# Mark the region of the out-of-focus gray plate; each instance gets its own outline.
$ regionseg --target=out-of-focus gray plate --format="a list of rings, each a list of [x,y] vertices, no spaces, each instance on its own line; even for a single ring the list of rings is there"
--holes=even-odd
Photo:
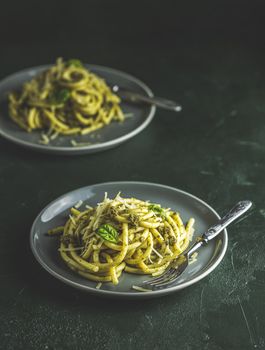
[[[155,107],[145,104],[139,105],[122,102],[121,106],[124,113],[133,115],[129,117],[122,123],[115,122],[99,130],[92,135],[72,136],[61,136],[54,140],[48,145],[43,145],[39,143],[41,135],[41,131],[36,131],[28,133],[17,126],[9,117],[7,96],[10,91],[20,89],[23,83],[33,78],[49,66],[40,66],[27,69],[14,74],[6,78],[0,82],[0,134],[5,138],[22,146],[43,152],[49,153],[71,155],[93,153],[105,150],[116,146],[126,141],[141,132],[151,121],[155,112]],[[135,92],[152,97],[153,93],[144,83],[130,75],[120,71],[106,67],[94,65],[84,65],[94,73],[104,78],[109,85],[116,84]],[[75,147],[71,145],[72,138],[81,143],[86,143],[91,142],[90,145]]]
[[[63,282],[72,286],[100,296],[123,298],[148,298],[160,296],[178,291],[197,282],[214,270],[221,261],[226,251],[228,239],[226,230],[199,251],[197,261],[190,265],[177,281],[175,286],[169,288],[156,291],[144,292],[138,292],[132,289],[132,285],[136,285],[150,277],[131,274],[124,272],[120,278],[117,287],[110,283],[106,283],[102,285],[101,289],[96,289],[97,282],[89,281],[75,273],[67,267],[61,259],[58,251],[59,243],[59,238],[51,237],[47,237],[46,233],[50,229],[64,224],[69,213],[69,209],[80,200],[84,201],[82,208],[87,204],[94,206],[103,199],[105,191],[111,199],[120,191],[124,197],[134,197],[153,202],[158,203],[165,207],[169,207],[179,212],[185,222],[191,217],[195,217],[195,229],[194,240],[201,234],[211,225],[215,223],[219,216],[209,205],[196,197],[186,192],[170,187],[157,184],[141,182],[111,182],[88,186],[68,193],[62,196],[51,203],[38,215],[32,227],[30,237],[30,242],[32,251],[37,260],[49,273]]]

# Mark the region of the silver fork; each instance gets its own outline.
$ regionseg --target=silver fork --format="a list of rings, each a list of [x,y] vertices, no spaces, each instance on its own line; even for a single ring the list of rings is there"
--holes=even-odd
[[[192,245],[190,249],[176,259],[172,261],[168,269],[162,274],[159,277],[144,281],[142,284],[137,286],[149,290],[155,290],[170,287],[174,285],[177,279],[184,271],[187,267],[190,259],[194,252],[195,252],[201,247],[205,245],[223,231],[226,227],[243,214],[252,206],[252,202],[247,200],[238,202],[221,220],[212,226],[202,235],[197,238],[196,242]]]
[[[173,101],[165,99],[166,98],[156,97],[150,97],[143,94],[136,93],[132,91],[126,89],[117,85],[113,85],[112,88],[113,92],[117,93],[120,97],[128,101],[133,102],[143,102],[148,104],[152,104],[158,107],[177,112],[180,112],[182,109],[181,105]]]

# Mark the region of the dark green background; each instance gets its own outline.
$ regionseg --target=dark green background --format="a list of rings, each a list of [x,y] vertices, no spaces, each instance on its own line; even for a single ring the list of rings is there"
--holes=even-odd
[[[23,68],[53,62],[58,55],[67,58],[77,57],[86,62],[105,65],[123,70],[145,81],[156,94],[179,101],[183,106],[183,112],[176,114],[159,110],[150,126],[138,136],[117,148],[95,155],[67,157],[37,154],[0,139],[0,349],[214,349],[265,349],[265,252],[264,224],[265,216],[264,192],[265,156],[264,8],[262,1],[120,1],[95,0],[91,1],[1,1],[0,26],[0,78]],[[256,204],[246,219],[229,228],[229,246],[224,260],[212,274],[197,284],[171,296],[142,302],[131,302],[99,299],[67,287],[44,272],[34,259],[29,248],[29,231],[34,218],[43,207],[58,196],[70,190],[90,184],[117,180],[139,180],[162,183],[188,191],[208,202],[221,214],[240,199],[251,199]]]

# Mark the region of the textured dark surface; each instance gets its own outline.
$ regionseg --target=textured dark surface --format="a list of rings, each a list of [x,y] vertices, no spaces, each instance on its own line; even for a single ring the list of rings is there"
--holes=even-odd
[[[95,1],[60,2],[12,1],[1,3],[0,24],[1,53],[0,78],[26,67],[52,62],[58,56],[77,57],[87,62],[105,65],[127,71],[146,82],[156,94],[177,100],[183,104],[183,113],[175,114],[159,110],[150,126],[138,136],[118,148],[96,155],[69,157],[50,156],[27,151],[0,139],[0,154],[0,349],[214,349],[265,349],[265,301],[264,297],[265,279],[264,229],[265,211],[264,196],[265,114],[264,23],[262,1],[208,1],[204,2],[188,1],[183,4],[170,1]],[[29,249],[29,229],[37,213],[54,198],[70,190],[93,183],[116,180],[141,180],[161,183],[177,187],[199,196],[215,208],[221,214],[238,200],[248,198],[256,204],[247,218],[229,229],[229,247],[223,262],[211,275],[197,284],[172,296],[143,302],[131,302],[97,299],[65,286],[51,277],[38,266]]]

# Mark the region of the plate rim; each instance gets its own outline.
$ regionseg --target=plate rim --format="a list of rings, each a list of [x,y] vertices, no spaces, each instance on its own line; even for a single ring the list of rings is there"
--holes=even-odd
[[[150,104],[150,109],[148,114],[143,123],[138,126],[137,128],[124,135],[109,141],[104,142],[77,148],[69,146],[64,147],[60,146],[56,146],[50,147],[46,145],[41,145],[22,140],[19,139],[7,133],[0,127],[0,135],[4,138],[14,143],[24,147],[43,152],[56,154],[58,152],[62,154],[67,154],[90,153],[101,151],[117,146],[122,143],[130,139],[135,136],[146,128],[151,122],[155,114],[156,110],[156,106]],[[83,65],[90,67],[91,70],[95,69],[99,69],[116,74],[134,82],[144,90],[148,97],[154,97],[154,94],[150,88],[142,81],[138,78],[132,75],[121,70],[106,66],[86,63]],[[14,79],[15,76],[22,73],[29,73],[30,71],[37,70],[45,69],[53,65],[51,64],[47,64],[43,65],[35,66],[20,70],[7,76],[0,80],[0,86],[10,80]]]
[[[45,211],[48,208],[53,204],[67,195],[69,195],[74,192],[87,189],[91,187],[106,185],[112,185],[123,184],[153,186],[163,188],[186,195],[187,196],[198,201],[209,209],[216,217],[220,219],[220,215],[208,204],[204,201],[196,196],[186,191],[170,186],[158,183],[138,181],[113,181],[109,182],[105,182],[88,185],[68,192],[56,198],[43,208],[36,217],[31,227],[30,234],[30,248],[35,258],[42,267],[54,277],[66,284],[80,290],[96,295],[104,297],[105,296],[115,298],[122,298],[131,299],[150,298],[157,297],[173,293],[190,286],[198,282],[211,273],[222,261],[227,250],[228,244],[228,236],[227,229],[223,229],[223,243],[219,255],[213,264],[196,277],[182,284],[168,288],[155,291],[145,292],[139,292],[135,291],[129,292],[118,292],[106,290],[92,288],[76,282],[61,275],[48,266],[41,258],[38,254],[34,244],[34,229],[38,220]]]

